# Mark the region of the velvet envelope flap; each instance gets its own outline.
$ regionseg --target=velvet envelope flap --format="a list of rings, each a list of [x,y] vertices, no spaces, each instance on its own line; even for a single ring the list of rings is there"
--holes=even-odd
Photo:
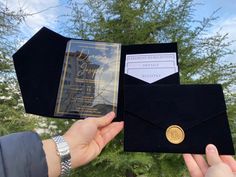
[[[54,113],[57,95],[62,69],[66,47],[67,42],[71,39],[62,36],[52,31],[47,28],[43,27],[13,55],[13,59],[17,77],[21,91],[25,109],[25,112],[39,115],[53,117]]]
[[[221,85],[216,84],[208,85],[125,85],[124,92],[125,129],[124,142],[124,150],[131,152],[156,152],[179,153],[185,153],[204,154],[206,145],[211,143],[216,145],[220,154],[234,154],[234,151],[231,134],[228,122],[224,97]]]

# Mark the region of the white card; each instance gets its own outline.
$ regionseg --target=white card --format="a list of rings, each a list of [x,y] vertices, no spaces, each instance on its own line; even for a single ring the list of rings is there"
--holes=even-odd
[[[131,76],[149,83],[152,83],[173,74],[178,72],[178,68],[177,64],[176,53],[148,53],[146,54],[132,54],[126,55],[125,72],[127,74]]]

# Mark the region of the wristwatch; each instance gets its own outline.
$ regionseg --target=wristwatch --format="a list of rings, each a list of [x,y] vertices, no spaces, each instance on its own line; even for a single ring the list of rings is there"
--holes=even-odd
[[[60,157],[61,170],[60,177],[64,177],[69,175],[70,174],[71,166],[71,159],[69,147],[68,143],[66,142],[62,136],[56,136],[51,139],[53,139],[55,143],[57,148],[57,152]]]

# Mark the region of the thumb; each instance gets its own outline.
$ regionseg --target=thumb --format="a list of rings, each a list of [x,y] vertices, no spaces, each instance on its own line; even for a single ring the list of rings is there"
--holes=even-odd
[[[206,157],[209,165],[211,166],[216,165],[220,163],[222,163],[222,162],[218,153],[218,151],[216,147],[217,146],[212,145],[214,144],[209,144],[208,146],[207,144],[206,151]]]

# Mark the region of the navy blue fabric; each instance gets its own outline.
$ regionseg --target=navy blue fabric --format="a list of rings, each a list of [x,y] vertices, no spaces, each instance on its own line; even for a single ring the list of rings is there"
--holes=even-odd
[[[24,132],[20,133],[17,133],[1,137],[0,138],[0,177],[48,177],[48,169],[46,161],[45,154],[42,147],[42,143],[37,133],[31,132]]]
[[[152,83],[151,84],[131,76],[130,76],[124,72],[125,66],[126,55],[133,54],[137,54],[158,53],[167,53],[171,52],[176,53],[176,60],[177,66],[179,65],[178,58],[178,50],[177,43],[160,43],[158,44],[146,44],[126,45],[122,45],[121,53],[121,57],[119,84],[118,99],[117,118],[113,120],[116,121],[124,121],[126,116],[124,112],[124,97],[125,93],[124,89],[127,85],[131,85],[135,86],[144,85],[149,86],[147,85],[175,84],[179,85],[180,83],[179,72],[173,74],[169,76],[159,80]]]
[[[67,43],[70,39],[62,36],[44,27],[38,32],[28,41],[13,55],[13,59],[17,77],[21,91],[25,109],[26,112],[39,115],[53,117],[55,109],[56,100],[58,91],[64,58]]]
[[[218,149],[220,155],[235,155],[227,114],[223,91],[221,85],[217,84],[187,85],[165,85],[125,85],[124,94],[125,125],[124,130],[124,150],[130,152],[144,152],[179,153],[204,154],[206,145],[209,144],[214,144]],[[166,129],[172,125],[177,125],[181,127],[185,133],[184,141],[179,144],[171,144],[166,137]]]

